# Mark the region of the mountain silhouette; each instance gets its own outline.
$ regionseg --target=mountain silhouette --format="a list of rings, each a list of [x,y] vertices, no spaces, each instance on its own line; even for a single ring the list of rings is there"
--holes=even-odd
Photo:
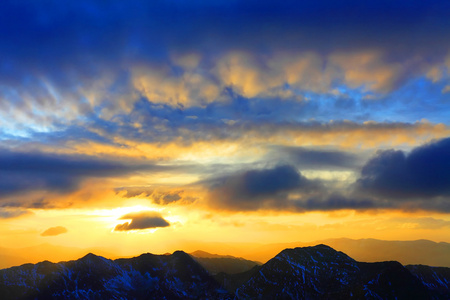
[[[147,253],[136,257],[111,260],[91,253],[77,260],[57,263],[52,263],[47,261],[0,270],[0,299],[179,299],[450,299],[450,268],[416,265],[404,266],[394,261],[370,263],[357,262],[346,254],[325,245],[318,245],[311,247],[285,249],[262,266],[256,265],[244,272],[232,274],[221,272],[214,274],[206,269],[190,255],[182,251],[176,251],[172,254],[158,255]],[[226,256],[233,263],[242,262],[246,269],[248,261]],[[214,257],[219,260],[224,257]]]
[[[253,267],[261,265],[261,263],[249,260],[243,258],[239,258],[228,255],[223,255],[213,254],[203,251],[196,251],[189,254],[210,273],[214,275],[221,273],[230,274],[236,274],[248,271],[252,269]]]

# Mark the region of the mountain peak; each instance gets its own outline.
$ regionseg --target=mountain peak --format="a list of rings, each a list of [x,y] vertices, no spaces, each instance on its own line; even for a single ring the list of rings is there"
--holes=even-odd
[[[80,259],[93,259],[98,257],[100,257],[92,253],[89,253],[87,254]]]
[[[315,246],[311,246],[310,248],[317,249],[324,249],[336,251],[336,250],[329,246],[324,244],[319,244]]]
[[[282,251],[274,258],[279,260],[284,259],[294,259],[307,265],[312,265],[320,263],[326,265],[326,263],[331,261],[345,263],[354,263],[354,260],[344,253],[336,250],[328,246],[323,244],[318,244],[320,245],[305,247],[289,248]]]
[[[190,255],[183,251],[179,250],[172,252],[172,257],[183,260],[193,261],[192,257]]]
[[[69,262],[74,264],[78,266],[78,268],[82,268],[80,269],[86,268],[90,269],[93,268],[100,272],[106,270],[115,270],[116,268],[113,261],[105,258],[101,256],[96,255],[92,253],[88,253],[88,254],[78,260]]]
[[[79,260],[81,261],[98,262],[104,262],[109,260],[101,256],[96,255],[92,253],[88,253]]]
[[[177,250],[173,252],[172,255],[181,256],[189,256],[187,253],[181,250]]]

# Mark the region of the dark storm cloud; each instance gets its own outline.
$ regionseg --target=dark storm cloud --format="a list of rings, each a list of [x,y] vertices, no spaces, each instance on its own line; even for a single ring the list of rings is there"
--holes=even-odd
[[[371,193],[375,195],[396,199],[400,199],[444,197],[450,196],[450,138],[446,138],[415,148],[409,153],[393,150],[379,151],[375,157],[368,161],[361,171],[361,175],[356,184],[357,188],[361,191]]]
[[[139,171],[159,171],[167,169],[159,166],[146,163],[141,164],[131,163],[125,163],[93,157],[77,155],[63,155],[34,152],[25,153],[23,152],[14,152],[3,149],[0,152],[0,195],[2,196],[26,192],[36,190],[44,190],[60,192],[68,192],[78,187],[78,185],[83,179],[95,177],[113,177],[128,174]]]
[[[255,210],[263,208],[270,209],[283,209],[288,205],[287,196],[289,192],[307,192],[318,188],[318,183],[309,180],[303,176],[293,167],[289,165],[283,165],[272,168],[250,170],[218,178],[212,179],[203,183],[209,190],[209,201],[212,206],[232,210]]]
[[[277,147],[273,147],[273,151],[268,155],[271,157],[276,157],[280,159],[290,160],[294,163],[301,169],[351,169],[357,167],[361,159],[358,155],[348,152],[332,150],[324,150],[301,147],[287,147],[279,146]]]
[[[49,228],[40,234],[42,236],[54,236],[66,233],[68,232],[67,228],[66,228],[62,226],[55,226],[57,227],[53,227]]]
[[[122,224],[117,225],[114,230],[119,231],[138,230],[170,226],[170,224],[157,212],[148,211],[146,212],[131,213],[121,217],[120,220],[131,219],[131,222],[127,222]]]

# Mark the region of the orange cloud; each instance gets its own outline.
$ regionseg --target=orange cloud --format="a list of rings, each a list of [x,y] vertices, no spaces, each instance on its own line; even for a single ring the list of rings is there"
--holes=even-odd
[[[68,232],[67,228],[66,228],[62,226],[55,226],[57,227],[53,227],[49,228],[43,232],[42,231],[41,236],[54,236],[66,233]]]
[[[159,68],[155,67],[137,67],[132,70],[132,83],[135,89],[153,103],[161,103],[175,106],[180,104],[189,106],[212,102],[217,99],[220,93],[220,87],[216,85],[211,78],[195,68],[198,63],[198,57],[182,57],[177,62],[185,67],[182,76],[171,74],[168,67]]]
[[[419,145],[431,140],[450,136],[450,128],[444,124],[434,124],[424,120],[413,124],[403,123],[383,123],[368,121],[361,124],[349,121],[305,124],[297,123],[274,124],[270,123],[243,126],[236,124],[222,125],[228,129],[220,133],[220,138],[216,137],[213,129],[209,133],[208,128],[204,128],[204,135],[199,135],[199,132],[184,128],[180,137],[172,141],[154,143],[131,140],[124,137],[113,138],[118,145],[107,144],[91,141],[71,141],[67,143],[71,147],[61,148],[51,148],[44,145],[25,145],[24,147],[36,148],[50,152],[87,154],[113,158],[130,159],[138,158],[155,160],[163,162],[177,159],[182,161],[219,162],[228,157],[237,160],[260,156],[267,153],[261,145],[313,146],[328,146],[352,149],[367,149],[404,146],[411,147]],[[110,138],[109,133],[104,133],[106,137]],[[201,137],[207,137],[204,141]]]

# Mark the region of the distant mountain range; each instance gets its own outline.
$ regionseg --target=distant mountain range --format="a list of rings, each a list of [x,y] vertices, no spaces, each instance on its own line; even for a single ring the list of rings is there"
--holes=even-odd
[[[47,243],[34,246],[21,248],[12,248],[0,247],[0,269],[27,263],[37,263],[41,261],[48,260],[55,262],[72,260],[83,256],[90,252],[96,253],[99,255],[110,258],[119,258],[120,256],[116,255],[112,252],[98,248],[86,249],[74,247],[67,247],[54,245]]]
[[[93,254],[89,254],[78,260],[56,263],[51,263],[47,261],[0,270],[0,291],[1,299],[190,299],[450,299],[450,268],[415,265],[404,266],[398,262],[393,261],[370,263],[357,262],[345,254],[325,245],[312,246],[284,250],[262,265],[239,258],[209,254],[204,252],[188,254],[182,251],[177,251],[172,254],[156,255],[147,253],[133,258],[111,260]],[[246,270],[239,273],[232,273],[239,269]],[[226,274],[223,270],[232,271]],[[224,266],[228,264],[234,267]]]

